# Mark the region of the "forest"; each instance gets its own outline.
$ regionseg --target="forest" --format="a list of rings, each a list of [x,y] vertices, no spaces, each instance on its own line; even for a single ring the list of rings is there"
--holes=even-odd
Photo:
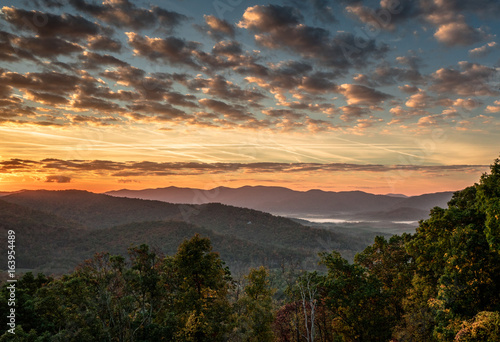
[[[130,246],[127,257],[102,252],[84,262],[70,273],[57,277],[27,272],[16,283],[17,302],[15,335],[5,331],[0,341],[207,341],[354,342],[410,341],[414,342],[451,341],[470,342],[500,341],[500,158],[491,167],[491,172],[483,175],[478,183],[454,194],[446,209],[435,207],[427,220],[421,221],[415,233],[375,238],[374,242],[349,262],[336,250],[320,253],[320,267],[314,271],[301,269],[291,262],[272,269],[261,267],[251,268],[244,277],[234,277],[218,253],[213,250],[210,239],[197,234],[179,244],[176,254],[165,255],[146,245]],[[8,290],[6,282],[1,288],[0,303],[1,313],[8,312]],[[8,318],[2,313],[1,326],[6,328]]]

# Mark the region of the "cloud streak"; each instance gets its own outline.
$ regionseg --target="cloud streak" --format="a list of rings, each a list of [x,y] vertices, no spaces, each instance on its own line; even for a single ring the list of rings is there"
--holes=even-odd
[[[0,162],[0,173],[4,174],[25,172],[42,171],[50,173],[71,172],[102,174],[117,177],[130,177],[153,176],[214,174],[239,172],[248,173],[289,173],[312,172],[371,172],[414,171],[426,173],[457,172],[477,172],[483,170],[487,165],[391,165],[369,164],[325,163],[286,163],[266,162],[244,163],[210,163],[188,162],[153,162],[149,161],[133,162],[118,162],[106,160],[94,160],[88,161],[76,160],[47,159],[36,161],[32,160],[13,159]],[[46,181],[62,183],[70,182],[70,177],[55,175],[48,176]]]

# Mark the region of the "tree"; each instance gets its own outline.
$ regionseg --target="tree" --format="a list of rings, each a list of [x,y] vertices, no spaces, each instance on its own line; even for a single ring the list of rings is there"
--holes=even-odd
[[[208,238],[203,238],[196,234],[191,240],[186,240],[180,245],[171,265],[174,269],[178,282],[175,289],[175,312],[178,316],[180,325],[177,338],[200,342],[205,341],[222,341],[230,326],[229,322],[231,307],[228,298],[228,293],[231,286],[231,277],[229,271],[217,253],[213,252],[211,243]]]
[[[411,257],[406,251],[405,244],[412,239],[408,233],[401,236],[396,235],[391,237],[388,241],[383,236],[377,236],[373,244],[360,253],[355,256],[355,262],[362,266],[367,270],[369,274],[374,276],[381,281],[384,293],[392,299],[389,302],[390,310],[393,315],[394,324],[400,321],[404,312],[403,307],[403,301],[407,294],[408,289],[410,288],[413,275],[413,265],[411,262]]]
[[[407,317],[416,309],[433,312],[434,324],[434,338],[443,341],[453,341],[463,321],[472,319],[480,311],[500,311],[500,254],[498,250],[498,242],[500,238],[499,222],[500,176],[500,167],[498,158],[491,167],[491,173],[482,175],[479,183],[454,194],[446,209],[434,208],[431,212],[429,219],[421,222],[414,237],[406,244],[407,250],[415,265],[415,279],[412,293],[419,292],[427,296],[424,301],[415,297],[413,302],[407,300]]]
[[[237,329],[236,334],[241,335],[237,338],[242,341],[255,342],[269,342],[274,341],[272,326],[274,319],[272,304],[272,298],[275,290],[271,288],[269,278],[269,271],[262,266],[256,269],[251,269],[249,273],[245,278],[247,283],[244,289],[244,294],[235,305],[238,314],[237,323]]]
[[[494,342],[500,340],[500,312],[491,312],[483,311],[475,315],[473,319],[463,322],[462,327],[455,337],[454,341],[459,342]]]
[[[296,286],[296,290],[299,294],[303,310],[306,342],[314,342],[315,338],[315,327],[316,311],[318,303],[318,299],[319,283],[321,279],[317,272],[307,272],[297,279]]]
[[[382,291],[382,282],[374,276],[370,274],[360,264],[349,264],[347,260],[343,259],[338,252],[334,251],[329,254],[321,253],[322,262],[327,268],[327,273],[322,286],[322,295],[329,310],[332,314],[334,331],[348,341],[387,341],[391,336],[393,322],[389,304],[390,298],[387,293]]]
[[[35,305],[36,296],[39,289],[53,281],[53,278],[44,275],[40,273],[35,277],[30,271],[21,277],[15,284],[16,290],[16,325],[21,325],[25,331],[36,330],[39,334],[51,328],[50,327],[51,323],[43,319],[36,310]],[[8,304],[9,292],[8,286],[12,283],[5,282],[0,291],[0,310],[3,312],[8,313],[10,308]],[[2,315],[0,322],[4,328],[7,326],[7,315]]]

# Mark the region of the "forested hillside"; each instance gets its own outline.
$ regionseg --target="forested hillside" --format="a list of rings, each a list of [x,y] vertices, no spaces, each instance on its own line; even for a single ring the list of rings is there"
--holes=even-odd
[[[89,258],[96,252],[108,251],[114,254],[126,255],[128,246],[147,244],[159,252],[172,255],[181,242],[197,233],[210,238],[216,249],[233,271],[242,270],[257,266],[278,267],[284,262],[299,262],[306,268],[317,268],[318,252],[334,249],[340,251],[342,255],[352,260],[355,254],[367,246],[376,234],[375,232],[361,234],[308,227],[289,219],[253,210],[213,203],[201,205],[181,205],[154,201],[113,197],[84,191],[69,190],[65,191],[25,191],[3,197],[0,201],[0,229],[4,237],[9,229],[16,231],[18,242],[17,250],[19,255],[18,267],[25,271],[61,274],[70,271],[82,260]],[[0,246],[0,253],[6,253],[6,244]]]
[[[478,183],[454,194],[446,209],[436,207],[431,211],[429,219],[421,222],[415,234],[387,238],[379,237],[350,263],[336,251],[322,252],[319,257],[325,271],[304,270],[290,263],[278,269],[254,268],[243,278],[233,278],[218,254],[213,252],[210,240],[197,234],[181,243],[174,255],[158,254],[146,245],[129,247],[128,258],[102,253],[85,262],[71,273],[55,279],[42,275],[25,274],[16,285],[19,302],[16,335],[18,341],[265,341],[384,342],[392,341],[445,342],[491,342],[500,340],[500,159],[491,166],[491,173],[483,175]],[[7,283],[2,288],[0,308],[7,313]],[[11,341],[11,335],[6,331],[0,341]],[[7,319],[3,314],[1,324],[6,327]],[[130,235],[133,230],[123,227]]]

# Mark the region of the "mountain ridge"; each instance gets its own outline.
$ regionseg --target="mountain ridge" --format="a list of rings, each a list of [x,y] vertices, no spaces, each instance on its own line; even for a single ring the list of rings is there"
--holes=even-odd
[[[324,217],[339,217],[352,219],[360,216],[365,217],[370,213],[377,213],[376,217],[383,217],[382,213],[392,213],[385,216],[397,219],[422,219],[427,218],[418,216],[423,212],[427,212],[435,206],[445,207],[454,192],[440,192],[411,196],[389,194],[385,195],[367,193],[361,190],[336,192],[317,189],[302,191],[293,190],[285,187],[270,187],[258,185],[260,186],[245,186],[237,188],[217,187],[207,190],[172,186],[162,188],[134,190],[125,189],[109,191],[104,194],[116,197],[124,197],[154,200],[180,204],[195,204],[218,203],[257,210],[279,215],[297,217],[306,215],[320,215]]]
[[[318,252],[334,249],[351,259],[372,241],[376,235],[391,236],[391,232],[370,232],[366,234],[344,229],[325,229],[303,225],[291,219],[259,211],[216,203],[197,205],[180,205],[157,201],[114,197],[108,195],[76,190],[63,190],[57,191],[40,190],[19,192],[0,199],[0,231],[5,235],[8,230],[15,230],[18,244],[19,269],[43,270],[48,272],[63,273],[76,266],[77,262],[103,251],[125,254],[129,245],[146,243],[157,246],[163,253],[173,253],[179,243],[197,232],[214,240],[214,248],[222,253],[232,268],[263,265],[278,267],[283,260],[295,260],[311,267],[317,267]],[[0,251],[6,253],[5,245]]]

